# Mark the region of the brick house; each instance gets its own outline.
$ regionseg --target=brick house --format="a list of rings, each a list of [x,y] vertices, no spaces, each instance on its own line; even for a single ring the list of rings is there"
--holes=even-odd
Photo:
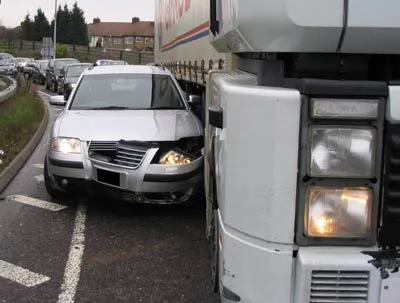
[[[154,21],[140,21],[138,17],[134,17],[131,22],[103,22],[98,18],[93,19],[93,23],[88,24],[89,47],[99,47],[119,49],[142,51],[144,50],[151,51],[154,49]]]

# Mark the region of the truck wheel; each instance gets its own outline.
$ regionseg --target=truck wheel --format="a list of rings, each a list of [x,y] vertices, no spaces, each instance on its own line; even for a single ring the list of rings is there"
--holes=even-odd
[[[210,241],[211,259],[211,287],[213,292],[215,293],[219,293],[219,239],[219,233],[217,216],[217,212],[218,211],[214,210],[214,220],[213,233],[209,241]]]
[[[44,181],[46,190],[49,195],[53,198],[58,199],[56,198],[61,198],[63,195],[63,193],[55,188],[54,185],[55,185],[54,182],[49,175],[48,170],[47,164],[47,160],[45,160],[44,163]]]

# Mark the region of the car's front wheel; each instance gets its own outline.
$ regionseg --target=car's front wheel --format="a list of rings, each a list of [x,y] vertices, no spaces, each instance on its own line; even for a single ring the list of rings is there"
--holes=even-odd
[[[53,180],[51,178],[49,174],[48,169],[47,160],[45,160],[44,163],[44,181],[46,190],[49,195],[53,198],[60,198],[65,194],[59,190],[55,188],[55,184]]]

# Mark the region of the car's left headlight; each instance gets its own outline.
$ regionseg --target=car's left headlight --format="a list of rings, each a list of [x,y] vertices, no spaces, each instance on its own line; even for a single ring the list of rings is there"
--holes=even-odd
[[[56,137],[58,138],[53,138],[51,142],[51,149],[58,152],[67,153],[81,153],[81,143],[79,139],[75,138]]]
[[[72,88],[73,88],[77,85],[74,83],[69,83],[68,85]]]
[[[167,152],[164,156],[162,156],[160,160],[160,164],[171,165],[178,165],[191,163],[191,161],[190,157],[176,151],[170,150],[172,151]]]

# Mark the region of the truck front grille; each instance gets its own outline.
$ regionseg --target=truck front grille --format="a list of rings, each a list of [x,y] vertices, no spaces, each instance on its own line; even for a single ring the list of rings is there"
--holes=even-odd
[[[310,303],[367,303],[368,299],[369,271],[332,271],[316,270],[312,272],[310,299]]]
[[[381,228],[379,232],[379,243],[383,246],[389,246],[394,247],[400,245],[400,238],[397,233],[400,229],[400,126],[388,124],[386,129],[385,142],[384,176],[383,191],[383,198],[382,215]]]
[[[143,161],[146,155],[149,147],[145,144],[137,144],[137,145],[125,142],[99,141],[93,141],[89,143],[88,151],[90,158],[100,161],[108,163],[116,164],[123,167],[135,169],[139,167]]]

